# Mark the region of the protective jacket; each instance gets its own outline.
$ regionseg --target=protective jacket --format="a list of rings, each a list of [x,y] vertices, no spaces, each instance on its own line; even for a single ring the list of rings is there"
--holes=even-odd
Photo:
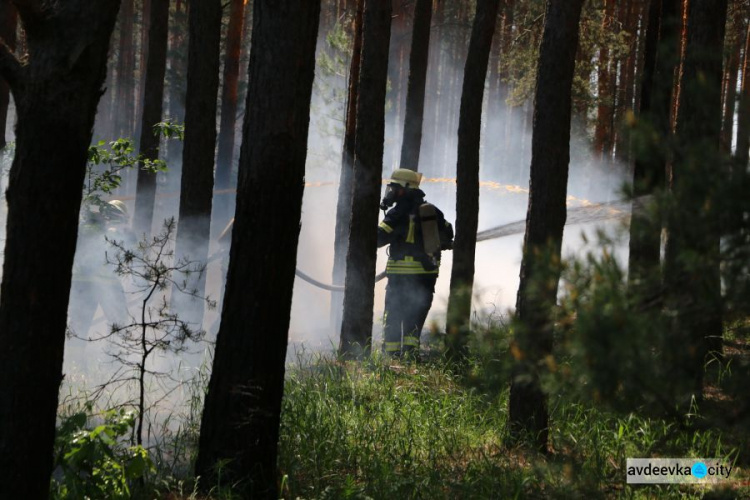
[[[445,219],[443,213],[435,207],[436,222],[440,240],[440,249],[430,255],[425,250],[423,230],[423,221],[420,216],[420,208],[424,203],[425,193],[418,189],[411,189],[399,200],[395,207],[388,211],[384,219],[380,224],[378,230],[378,246],[390,245],[388,252],[389,256],[386,269],[388,275],[438,274],[440,262],[440,250],[446,250],[452,248],[453,235],[453,228]]]
[[[384,333],[384,351],[391,356],[415,355],[419,353],[420,335],[431,306],[440,263],[440,251],[452,248],[453,228],[445,219],[441,211],[431,205],[425,206],[424,193],[417,189],[410,189],[399,198],[395,207],[388,212],[378,229],[378,246],[389,245],[389,258],[386,270],[388,278],[385,302]],[[425,234],[429,243],[425,246]]]

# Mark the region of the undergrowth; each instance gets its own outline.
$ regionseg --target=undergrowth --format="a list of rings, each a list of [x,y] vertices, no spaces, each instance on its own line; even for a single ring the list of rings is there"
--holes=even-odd
[[[624,465],[627,457],[719,457],[735,465],[734,480],[747,482],[747,460],[737,442],[720,429],[690,425],[701,418],[697,407],[684,423],[606,411],[587,402],[571,400],[562,395],[550,396],[550,453],[543,455],[506,444],[505,426],[508,410],[508,390],[488,391],[474,380],[486,376],[478,362],[471,376],[458,376],[440,361],[413,365],[390,362],[377,357],[359,364],[324,358],[304,361],[288,368],[279,445],[279,483],[282,499],[337,499],[572,498],[600,498],[647,499],[750,498],[750,488],[733,483],[724,489],[710,489],[693,486],[626,486]],[[191,423],[153,443],[148,450],[155,467],[142,469],[145,484],[129,489],[134,498],[238,499],[230,483],[217,486],[206,497],[198,492],[197,481],[191,474],[197,439],[201,393],[207,378],[196,379],[188,415],[179,416]]]
[[[294,370],[289,374],[283,407],[279,464],[284,498],[635,498],[701,498],[709,491],[692,486],[668,486],[630,487],[625,485],[625,462],[627,457],[719,457],[735,464],[739,450],[725,443],[719,430],[699,430],[663,420],[604,412],[582,402],[567,401],[561,396],[551,397],[551,454],[542,455],[504,445],[507,413],[507,390],[491,395],[465,385],[466,379],[457,377],[441,363],[403,366],[376,360],[366,364],[344,364],[329,360],[322,360]],[[732,498],[750,496],[750,488],[710,492]]]

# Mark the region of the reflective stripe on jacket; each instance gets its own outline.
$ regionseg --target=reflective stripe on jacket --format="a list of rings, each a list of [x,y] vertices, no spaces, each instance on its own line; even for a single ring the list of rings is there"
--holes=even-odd
[[[386,274],[406,274],[410,275],[419,274],[433,274],[437,275],[439,270],[439,261],[438,266],[431,270],[426,270],[421,262],[410,256],[405,256],[403,260],[397,260],[389,259],[387,263],[386,270]]]

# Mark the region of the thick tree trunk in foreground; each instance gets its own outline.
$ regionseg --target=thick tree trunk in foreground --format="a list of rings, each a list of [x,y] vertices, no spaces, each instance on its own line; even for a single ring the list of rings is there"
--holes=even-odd
[[[671,136],[670,113],[674,75],[678,61],[680,14],[680,0],[653,0],[650,7],[645,47],[644,74],[641,86],[641,96],[639,120],[651,126],[655,134],[645,132],[647,148],[636,157],[634,172],[634,198],[630,230],[628,286],[630,294],[643,304],[652,303],[661,293],[661,268],[660,264],[662,223],[661,216],[655,220],[639,208],[645,203],[642,197],[654,194],[665,187],[667,159],[667,145]]]
[[[0,305],[0,399],[0,499],[39,499],[48,497],[59,388],[61,383],[68,302],[83,183],[94,118],[106,73],[106,61],[110,37],[119,7],[119,0],[70,0],[62,6],[51,4],[42,11],[36,2],[17,2],[32,53],[23,67],[4,46],[0,46],[0,76],[10,84],[17,107],[18,117],[15,154],[7,193],[8,213]]]
[[[334,259],[332,277],[332,284],[340,286],[344,284],[346,260],[348,245],[352,205],[355,136],[356,132],[356,123],[357,101],[361,60],[363,3],[364,0],[358,0],[354,24],[353,47],[352,57],[350,65],[348,94],[345,121],[345,131],[343,143],[342,160],[337,202],[334,247]],[[340,333],[343,308],[343,292],[332,292],[330,318],[331,326],[334,333]]]
[[[166,62],[169,0],[150,0],[150,4],[148,40],[148,54],[146,65],[145,84],[141,122],[140,147],[140,152],[146,159],[153,160],[158,159],[160,136],[154,133],[153,127],[162,120],[162,107]],[[133,221],[133,226],[137,235],[145,234],[150,236],[152,227],[156,187],[156,174],[139,168],[137,178],[135,206]]]
[[[309,118],[320,2],[309,0],[255,0],[248,92],[241,153],[237,203],[225,297],[212,371],[203,413],[196,472],[203,480],[202,486],[207,489],[215,484],[216,465],[226,460],[221,473],[222,484],[243,481],[243,494],[250,498],[278,498],[276,470],[277,448],[289,323],[302,204]]]
[[[235,132],[238,107],[238,90],[240,67],[240,60],[244,17],[245,0],[232,0],[231,4],[224,59],[220,125],[218,140],[218,149],[215,179],[216,189],[220,191],[229,189],[231,185],[231,176],[235,145]],[[214,227],[219,231],[225,227],[232,215],[231,196],[227,194],[219,193],[216,198],[214,205]]]
[[[665,266],[665,282],[668,306],[676,315],[673,334],[675,344],[683,347],[676,351],[673,373],[676,379],[684,382],[684,392],[678,395],[679,402],[688,403],[690,396],[702,397],[704,364],[714,338],[721,338],[722,327],[719,258],[719,207],[721,200],[717,198],[717,190],[722,174],[720,157],[722,58],[727,10],[727,0],[691,0],[689,5],[687,41],[680,84],[681,91],[676,120],[676,148],[670,186],[676,208],[668,217],[668,235]]]
[[[203,0],[192,3],[189,13],[189,45],[184,144],[181,181],[178,230],[175,248],[178,258],[186,258],[201,264],[205,263],[208,253],[214,177],[214,156],[216,141],[216,121],[222,8],[220,0]],[[173,309],[198,329],[202,325],[204,306],[204,300],[184,294],[173,295]],[[188,277],[188,291],[195,290],[201,298],[205,293],[205,273]]]
[[[10,0],[0,0],[0,40],[6,44],[10,51],[15,51],[16,45],[17,12],[15,7]],[[0,78],[0,150],[6,147],[6,128],[7,116],[10,100],[10,89],[7,83],[4,79]]]
[[[512,436],[535,445],[542,453],[547,451],[548,425],[548,414],[546,397],[540,385],[540,371],[552,349],[552,310],[555,306],[560,272],[560,256],[563,231],[566,219],[566,196],[570,150],[571,92],[578,41],[580,16],[583,0],[548,0],[543,37],[540,49],[534,107],[529,201],[516,311],[519,328],[515,338],[517,356],[510,388],[509,423]]]
[[[378,211],[381,186],[384,139],[384,115],[391,17],[391,4],[380,0],[364,0],[362,56],[357,105],[356,139],[354,161],[354,179],[349,242],[347,255],[343,318],[342,322],[339,353],[346,357],[358,357],[370,349],[372,338]]]
[[[414,15],[414,23],[409,64],[409,73],[402,147],[401,154],[400,167],[418,171],[422,134],[426,79],[427,75],[432,9],[432,0],[417,0]]]
[[[476,239],[478,224],[479,198],[479,156],[482,107],[489,56],[496,24],[499,0],[489,0],[478,3],[465,66],[458,132],[456,222],[456,236],[453,249],[453,260],[447,318],[448,350],[449,357],[458,359],[466,355],[466,339],[470,325],[471,303],[475,264]]]

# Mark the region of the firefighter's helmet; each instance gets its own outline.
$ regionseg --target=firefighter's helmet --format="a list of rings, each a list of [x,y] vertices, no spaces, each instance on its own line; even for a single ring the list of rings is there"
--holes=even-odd
[[[401,185],[402,187],[416,189],[418,188],[422,178],[422,174],[409,169],[399,168],[394,171],[388,183],[393,183]]]
[[[129,214],[127,209],[127,205],[121,200],[112,200],[107,203],[107,207],[106,218],[114,222],[127,223],[129,220]]]

